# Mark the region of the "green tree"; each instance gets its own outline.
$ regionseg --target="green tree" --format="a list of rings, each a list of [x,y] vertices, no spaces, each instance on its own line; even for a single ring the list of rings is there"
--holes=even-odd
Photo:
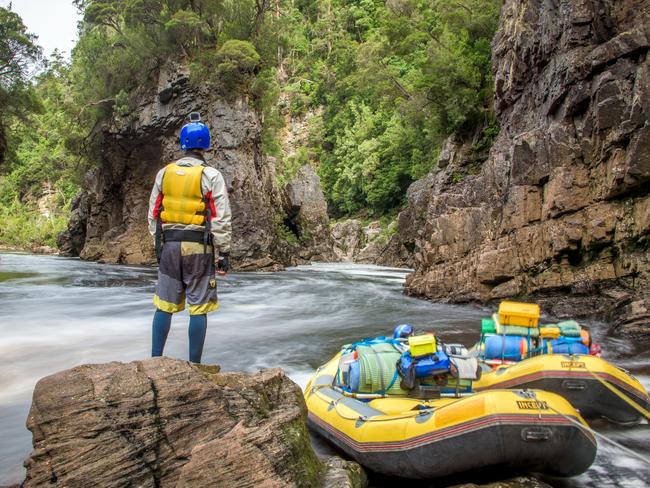
[[[478,127],[491,124],[492,81],[490,71],[490,41],[496,29],[501,1],[493,0],[461,0],[455,3],[444,0],[394,0],[386,3],[372,0],[332,0],[313,3],[307,2],[296,4],[302,17],[294,20],[299,55],[290,58],[290,87],[309,98],[307,102],[301,100],[300,108],[323,106],[323,143],[318,147],[321,176],[331,209],[336,216],[361,211],[376,215],[390,212],[403,201],[407,186],[433,168],[442,140],[455,131],[474,131]]]
[[[218,49],[202,53],[192,65],[192,72],[197,83],[208,83],[219,88],[224,95],[236,95],[240,93],[249,93],[252,84],[260,68],[261,58],[252,42],[235,39],[225,41]]]
[[[67,67],[59,53],[55,52],[51,61],[45,63],[45,70],[33,78],[35,69],[40,67],[40,48],[35,45],[35,37],[27,32],[19,16],[9,10],[0,8],[0,141],[7,140],[11,149],[4,154],[6,160],[0,176],[0,217],[4,223],[0,232],[0,244],[20,246],[54,244],[57,235],[65,225],[70,201],[77,190],[71,171],[73,167],[73,157],[64,144],[72,128],[66,105],[67,81]],[[45,185],[56,203],[47,216],[41,214],[36,207],[35,200],[41,196]]]
[[[12,117],[22,117],[30,110],[35,109],[35,101],[32,95],[28,81],[30,70],[40,58],[41,49],[35,44],[36,37],[28,32],[19,15],[6,8],[0,7],[0,164],[4,161],[8,147],[7,138],[7,126]]]
[[[78,189],[79,173],[77,165],[79,159],[67,145],[68,140],[79,130],[74,117],[77,108],[70,105],[70,89],[67,83],[69,67],[59,52],[55,52],[44,71],[35,78],[33,89],[34,96],[38,101],[41,110],[27,114],[21,119],[14,118],[11,125],[13,137],[12,141],[14,150],[8,166],[8,171],[0,181],[0,204],[9,206],[15,200],[23,201],[37,198],[41,193],[44,185],[58,194],[61,208],[65,206],[72,198]]]

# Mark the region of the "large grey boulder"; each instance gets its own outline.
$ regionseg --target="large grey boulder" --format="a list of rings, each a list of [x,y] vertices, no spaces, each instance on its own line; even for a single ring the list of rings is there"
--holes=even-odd
[[[331,231],[333,242],[333,249],[337,259],[346,262],[353,262],[360,251],[365,245],[365,236],[362,223],[356,219],[348,219],[336,223],[332,226]]]
[[[303,261],[330,261],[334,259],[329,224],[329,219],[327,211],[327,203],[321,186],[320,179],[315,170],[309,165],[303,165],[284,188],[286,219],[283,223],[288,231],[294,233],[297,242],[292,257]]]
[[[326,472],[335,475],[330,467],[328,472],[312,450],[305,422],[306,407],[300,389],[279,369],[265,370],[255,374],[220,373],[217,366],[199,366],[165,357],[141,361],[80,366],[43,378],[36,386],[27,425],[33,436],[34,451],[26,462],[27,474],[23,487],[128,487],[312,487],[321,485]]]

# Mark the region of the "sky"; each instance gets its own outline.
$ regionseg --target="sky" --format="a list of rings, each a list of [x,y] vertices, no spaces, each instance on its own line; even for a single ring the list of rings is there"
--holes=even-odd
[[[11,2],[13,11],[20,15],[29,32],[38,36],[37,42],[43,49],[43,54],[48,57],[56,47],[68,57],[77,40],[77,23],[80,18],[71,0],[0,0],[0,6],[7,8]]]

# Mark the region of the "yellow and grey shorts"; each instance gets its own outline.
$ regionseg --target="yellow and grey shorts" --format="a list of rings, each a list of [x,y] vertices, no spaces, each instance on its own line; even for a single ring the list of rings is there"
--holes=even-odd
[[[170,313],[174,313],[184,310],[186,299],[189,306],[190,315],[199,315],[208,313],[219,308],[215,275],[214,257],[212,247],[208,246],[205,250],[203,244],[194,242],[171,242],[164,243],[161,255],[158,273],[158,281],[153,303],[159,310]]]

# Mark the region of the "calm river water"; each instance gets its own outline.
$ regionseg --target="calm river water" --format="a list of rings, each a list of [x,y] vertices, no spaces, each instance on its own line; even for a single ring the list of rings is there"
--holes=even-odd
[[[203,360],[207,363],[220,363],[224,370],[254,371],[261,368],[281,366],[302,387],[316,368],[331,357],[342,344],[361,338],[388,334],[397,323],[408,322],[425,329],[433,329],[449,342],[473,343],[478,336],[479,321],[486,313],[476,308],[437,304],[404,296],[401,292],[406,272],[402,270],[362,265],[318,264],[293,268],[281,273],[232,273],[220,282],[221,310],[210,316]],[[142,359],[150,354],[150,322],[153,311],[151,300],[156,278],[155,270],[148,268],[105,265],[63,258],[22,254],[0,254],[0,463],[0,485],[18,482],[24,477],[22,462],[31,449],[31,434],[24,428],[33,388],[39,378],[79,364]],[[597,461],[586,474],[570,480],[545,480],[554,486],[575,487],[645,486],[650,478],[650,468],[601,443]],[[643,349],[626,340],[604,337],[605,327],[592,324],[593,335],[604,344],[608,358],[636,374],[646,387],[650,387],[650,346]],[[629,429],[601,424],[598,430],[650,457],[650,431],[647,424]],[[185,360],[187,356],[187,312],[175,316],[165,353]],[[327,449],[321,441],[315,440],[320,451]],[[384,480],[376,483],[386,487],[392,484]]]

